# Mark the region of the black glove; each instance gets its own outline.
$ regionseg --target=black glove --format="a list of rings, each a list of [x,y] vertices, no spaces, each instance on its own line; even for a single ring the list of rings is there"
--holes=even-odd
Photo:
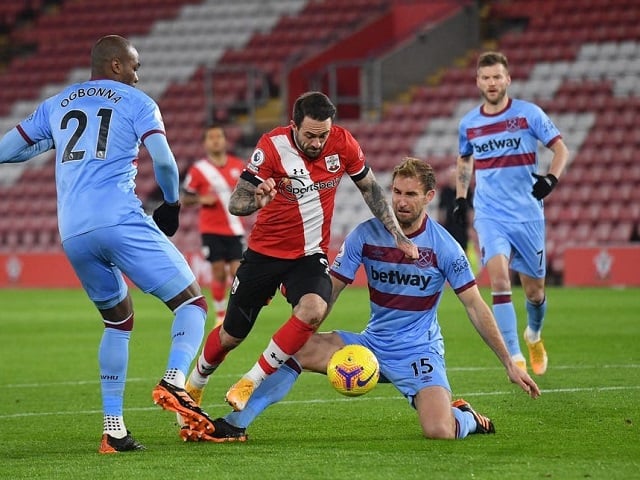
[[[467,216],[468,204],[467,199],[462,197],[455,198],[455,204],[452,213],[454,221],[459,224],[464,224],[466,220]]]
[[[179,226],[179,214],[181,206],[178,201],[174,204],[170,204],[163,202],[160,206],[155,209],[153,213],[153,219],[161,231],[166,235],[170,237],[175,234]]]
[[[537,200],[541,200],[548,195],[549,195],[558,182],[558,179],[552,174],[548,174],[545,176],[534,173],[531,175],[538,180],[533,184],[532,194]]]

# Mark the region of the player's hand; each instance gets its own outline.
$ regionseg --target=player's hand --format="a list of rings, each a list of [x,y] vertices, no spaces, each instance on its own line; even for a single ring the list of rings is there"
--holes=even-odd
[[[171,204],[164,202],[153,211],[153,219],[161,231],[166,235],[170,237],[175,234],[179,226],[179,215],[181,204],[178,202]]]
[[[558,179],[552,174],[548,174],[545,176],[534,173],[531,174],[537,180],[533,185],[532,194],[537,200],[541,200],[548,195],[554,188],[558,182]]]
[[[454,221],[459,224],[464,224],[467,216],[468,206],[467,198],[459,197],[455,199],[454,207],[452,212]]]
[[[216,194],[210,193],[211,194],[207,194],[199,196],[199,201],[201,205],[207,206],[211,206],[215,205],[218,201],[218,198]]]
[[[271,178],[269,178],[257,186],[254,194],[255,198],[256,205],[258,208],[262,208],[268,204],[276,196],[277,190],[275,187],[275,181]]]
[[[419,258],[417,246],[413,242],[403,235],[398,237],[396,243],[398,248],[403,251],[406,257],[416,261]]]
[[[507,368],[508,375],[511,382],[520,386],[530,397],[534,399],[540,396],[541,392],[538,386],[525,370],[523,370],[516,366],[514,362],[511,362]]]

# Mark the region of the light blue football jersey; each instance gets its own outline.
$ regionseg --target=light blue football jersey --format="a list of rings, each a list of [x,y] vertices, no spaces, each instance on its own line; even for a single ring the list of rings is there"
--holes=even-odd
[[[143,207],[134,190],[139,146],[146,136],[159,132],[164,133],[164,126],[158,106],[147,94],[128,85],[113,80],[99,79],[71,85],[39,105],[35,112],[19,124],[18,129],[27,141],[35,142],[48,138],[54,139],[56,151],[56,173],[58,220],[62,240],[101,227],[116,225],[133,212],[139,215]]]
[[[447,281],[457,293],[475,285],[475,279],[465,254],[459,244],[441,225],[427,218],[421,229],[408,237],[418,246],[419,260],[406,259],[404,253],[396,247],[395,239],[378,219],[373,218],[358,225],[346,238],[331,267],[331,274],[348,283],[352,282],[360,265],[365,269],[370,297],[371,316],[363,334],[378,348],[393,357],[393,352],[402,355],[414,345],[423,345],[425,341],[437,341],[442,337],[437,319],[437,308]]]
[[[495,115],[484,114],[480,107],[474,108],[461,119],[459,126],[459,152],[462,157],[473,155],[476,185],[474,195],[475,218],[490,218],[494,220],[506,222],[522,222],[543,219],[543,203],[534,198],[531,192],[535,179],[531,173],[537,173],[538,163],[538,140],[547,147],[561,137],[560,132],[541,108],[532,103],[511,98],[506,109]]]

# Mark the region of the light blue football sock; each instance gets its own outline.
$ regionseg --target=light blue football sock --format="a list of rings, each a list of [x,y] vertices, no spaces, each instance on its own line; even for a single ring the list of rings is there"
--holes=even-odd
[[[504,303],[494,303],[492,307],[495,318],[499,329],[502,335],[510,355],[513,356],[521,353],[518,336],[517,327],[517,321],[516,314],[513,302],[509,301]]]
[[[183,373],[174,385],[180,387],[184,387],[184,380],[189,371],[190,366],[198,351],[204,336],[204,329],[206,318],[206,312],[197,305],[188,304],[180,307],[175,311],[175,316],[171,332],[172,339],[167,366],[167,372],[176,370]]]
[[[528,327],[535,333],[539,333],[542,328],[547,307],[547,302],[546,297],[540,305],[536,305],[527,300],[525,304],[526,308],[527,314]]]
[[[105,328],[103,334],[99,347],[98,355],[103,409],[105,415],[123,416],[123,400],[127,370],[128,362],[128,348],[131,332],[119,330],[111,328]]]
[[[300,373],[292,368],[285,364],[264,380],[252,394],[244,409],[239,412],[232,412],[224,417],[227,422],[239,428],[246,428],[269,406],[281,400],[292,388]]]
[[[456,438],[460,439],[464,438],[470,434],[475,432],[477,427],[476,420],[470,412],[465,412],[452,406],[452,410],[458,425]]]

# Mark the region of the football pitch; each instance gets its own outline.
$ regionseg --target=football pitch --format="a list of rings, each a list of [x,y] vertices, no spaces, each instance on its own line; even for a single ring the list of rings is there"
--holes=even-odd
[[[368,479],[640,479],[640,289],[584,289],[550,288],[547,323],[543,335],[549,356],[548,374],[535,378],[544,393],[534,401],[509,382],[500,363],[480,339],[451,290],[445,292],[439,315],[445,338],[447,364],[454,398],[462,397],[495,422],[496,435],[473,435],[461,441],[424,440],[415,413],[391,385],[381,384],[361,398],[346,398],[334,392],[323,375],[304,373],[283,402],[271,407],[248,428],[249,441],[242,444],[183,443],[178,436],[174,415],[152,404],[151,390],[165,371],[172,315],[157,299],[134,291],[136,318],[130,346],[129,378],[125,395],[125,421],[136,438],[147,447],[145,451],[106,455],[96,453],[103,428],[96,352],[103,328],[97,312],[81,290],[0,290],[0,393],[0,479],[164,479]],[[288,317],[289,308],[279,295],[270,306],[264,309],[253,332],[214,374],[205,393],[203,406],[214,418],[230,411],[222,399],[229,386],[251,367],[277,327]],[[346,289],[322,330],[341,328],[360,331],[369,315],[366,289]],[[513,291],[521,332],[525,325],[523,292]]]

